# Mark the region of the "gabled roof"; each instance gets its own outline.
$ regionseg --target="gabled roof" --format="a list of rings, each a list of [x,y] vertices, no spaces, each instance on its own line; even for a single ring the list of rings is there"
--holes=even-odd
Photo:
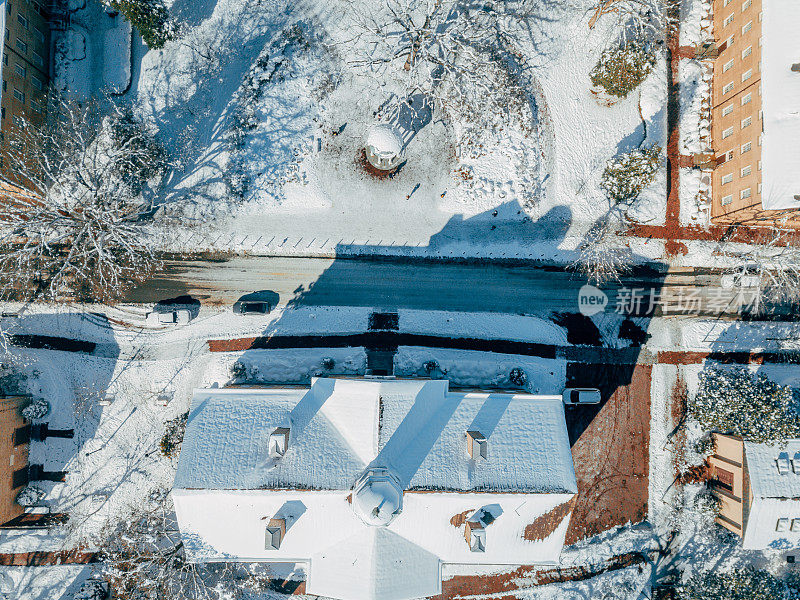
[[[447,381],[413,380],[388,381],[315,379],[310,389],[211,389],[195,391],[174,486],[186,489],[349,489],[369,463],[393,468],[405,489],[511,492],[577,492],[561,397],[536,397],[523,394],[449,393]],[[290,447],[280,460],[270,460],[267,445],[270,432],[291,421]],[[489,460],[475,462],[466,455],[466,430],[479,430],[488,440]]]
[[[800,440],[790,440],[783,446],[773,446],[745,441],[744,444],[752,495],[757,498],[795,498],[800,499]],[[786,469],[784,473],[779,472],[777,461],[778,457],[786,461]],[[793,460],[797,473],[793,468]]]
[[[306,593],[337,598],[358,598],[364,600],[399,600],[436,595],[441,592],[440,561],[438,557],[388,529],[364,527],[350,537],[340,541],[312,556],[306,588]]]

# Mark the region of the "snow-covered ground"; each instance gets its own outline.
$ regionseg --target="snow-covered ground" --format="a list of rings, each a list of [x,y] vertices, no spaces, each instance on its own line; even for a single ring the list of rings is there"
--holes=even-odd
[[[446,122],[436,111],[413,126],[413,138],[406,144],[406,165],[392,179],[375,179],[358,164],[358,154],[382,104],[399,91],[388,84],[376,91],[372,82],[354,70],[347,60],[354,49],[347,46],[358,2],[328,2],[255,4],[244,0],[223,0],[194,7],[176,0],[172,8],[184,25],[181,36],[161,49],[134,58],[133,81],[129,95],[138,113],[154,125],[161,139],[175,154],[178,165],[166,182],[166,203],[181,207],[182,226],[171,227],[166,245],[179,250],[215,249],[286,254],[375,253],[472,256],[501,255],[569,260],[590,226],[610,209],[598,183],[607,159],[643,144],[665,146],[665,61],[662,53],[654,71],[637,92],[609,107],[594,100],[588,74],[603,49],[617,40],[614,19],[602,19],[592,31],[586,26],[588,1],[549,6],[531,17],[529,30],[515,40],[530,69],[532,102],[536,106],[529,123],[507,123],[498,117],[469,151],[456,142],[456,133],[463,124]],[[665,177],[663,167],[655,181],[628,212],[631,218],[656,225],[664,220]]]

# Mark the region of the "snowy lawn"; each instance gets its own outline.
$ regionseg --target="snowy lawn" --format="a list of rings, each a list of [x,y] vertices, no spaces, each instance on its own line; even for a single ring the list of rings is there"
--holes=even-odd
[[[446,119],[438,110],[428,111],[425,98],[411,96],[415,111],[385,111],[386,103],[405,93],[392,80],[377,82],[352,66],[352,56],[365,48],[350,40],[361,5],[347,2],[267,3],[227,0],[195,6],[176,0],[171,8],[185,26],[180,38],[135,60],[130,98],[139,114],[151,123],[178,160],[165,189],[165,203],[183,220],[167,234],[167,246],[180,250],[217,249],[283,254],[382,253],[436,255],[501,255],[569,259],[590,226],[611,208],[598,184],[607,159],[642,145],[665,145],[665,60],[660,52],[655,70],[638,90],[611,106],[602,105],[591,92],[588,74],[603,49],[619,40],[612,20],[602,19],[592,31],[587,27],[587,2],[550,6],[532,15],[513,40],[527,68],[529,109],[520,116],[488,115],[480,134],[463,135],[471,123]],[[395,123],[403,134],[406,163],[393,178],[376,178],[364,169],[360,155],[369,127],[380,118]],[[665,175],[663,162],[655,181],[627,211],[632,219],[657,224],[664,220]]]

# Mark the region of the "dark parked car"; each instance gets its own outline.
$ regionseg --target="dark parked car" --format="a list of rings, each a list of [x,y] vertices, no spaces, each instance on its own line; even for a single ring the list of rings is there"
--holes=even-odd
[[[246,301],[238,300],[233,306],[233,313],[240,315],[252,315],[267,314],[272,308],[268,302],[264,301]]]

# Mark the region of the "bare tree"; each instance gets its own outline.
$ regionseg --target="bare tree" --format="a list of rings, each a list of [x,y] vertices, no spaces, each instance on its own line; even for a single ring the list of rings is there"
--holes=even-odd
[[[353,10],[353,19],[356,25],[354,38],[345,43],[350,64],[382,83],[389,81],[404,91],[396,101],[401,102],[414,93],[423,93],[450,116],[459,115],[471,122],[487,116],[501,115],[524,105],[525,91],[519,79],[522,54],[516,49],[509,32],[526,17],[525,3],[520,0],[471,2],[460,0],[381,0],[364,12],[362,4]]]
[[[617,221],[609,217],[597,223],[590,229],[583,244],[579,249],[579,257],[573,262],[572,267],[576,271],[585,275],[590,282],[596,285],[600,285],[609,281],[619,281],[620,277],[631,272],[632,268],[632,251],[625,245],[620,233]]]
[[[269,585],[269,570],[262,565],[223,562],[207,563],[192,562],[187,555],[183,539],[178,529],[172,504],[167,490],[158,490],[152,494],[149,505],[138,507],[132,515],[116,523],[108,536],[101,541],[101,569],[104,577],[110,584],[114,597],[123,600],[217,600],[221,598],[236,598],[243,592],[264,592]]]
[[[762,301],[781,302],[797,302],[800,297],[800,248],[797,231],[788,231],[775,228],[765,228],[763,233],[751,244],[746,245],[724,240],[718,246],[717,251],[730,266],[726,271],[731,285],[742,292],[753,294],[758,304]]]
[[[589,28],[594,28],[598,20],[604,16],[610,16],[616,19],[618,25],[622,31],[624,40],[657,41],[665,39],[669,27],[673,26],[677,23],[679,16],[677,0],[598,0],[593,10],[589,23]]]
[[[145,237],[146,216],[151,207],[145,197],[149,184],[156,185],[167,166],[166,155],[148,131],[126,110],[110,102],[102,111],[95,101],[82,105],[54,94],[50,99],[47,119],[39,126],[26,121],[14,127],[9,146],[9,169],[19,185],[6,183],[0,187],[0,280],[5,295],[53,298],[67,294],[89,299],[106,300],[114,297],[128,285],[147,276],[158,263]]]

